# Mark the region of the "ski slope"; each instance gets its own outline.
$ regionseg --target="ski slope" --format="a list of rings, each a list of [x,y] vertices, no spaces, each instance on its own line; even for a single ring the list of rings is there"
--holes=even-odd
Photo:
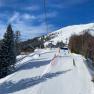
[[[72,54],[67,51],[66,52],[62,50],[61,51],[60,55],[55,58],[52,60],[56,52],[56,49],[52,50],[44,50],[38,51],[37,55],[36,52],[32,54],[29,55],[22,60],[18,62],[16,71],[12,74],[0,80],[0,94],[94,94],[93,88],[91,80],[91,76],[86,65],[84,61],[84,58],[80,55]],[[73,58],[75,62],[75,65],[73,65]],[[40,55],[40,56],[38,55],[39,53]]]
[[[48,34],[47,36],[53,37],[53,38],[51,38],[50,40],[44,43],[45,46],[47,46],[48,44],[52,42],[53,44],[57,44],[57,42],[60,42],[63,41],[64,43],[66,43],[66,38],[68,43],[69,42],[69,39],[72,35],[76,34],[77,35],[83,34],[83,32],[84,30],[90,30],[88,31],[89,33],[94,36],[94,23],[88,23],[88,24],[70,25],[70,26],[67,26],[55,31]],[[54,36],[54,37],[53,36]]]

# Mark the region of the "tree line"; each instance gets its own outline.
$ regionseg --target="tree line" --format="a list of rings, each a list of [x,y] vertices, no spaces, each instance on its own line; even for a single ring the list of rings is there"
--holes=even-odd
[[[35,38],[24,41],[23,41],[19,43],[19,47],[21,52],[30,52],[28,53],[32,52],[37,48],[44,48],[44,39],[43,39],[39,37],[35,37]]]
[[[88,58],[91,59],[94,63],[94,36],[93,36],[88,32],[91,30],[84,30],[83,33],[84,34],[76,35],[75,34],[70,37],[69,44],[69,49],[72,50],[70,51],[78,54],[82,54],[82,55],[86,57],[84,58]]]

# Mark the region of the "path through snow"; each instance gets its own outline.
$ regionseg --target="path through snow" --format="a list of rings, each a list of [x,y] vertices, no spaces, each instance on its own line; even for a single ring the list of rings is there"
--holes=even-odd
[[[92,85],[91,80],[91,76],[83,60],[83,57],[79,55],[74,54],[70,54],[66,53],[66,54],[62,51],[61,50],[61,55],[56,57],[54,61],[56,63],[52,63],[51,59],[54,57],[55,51],[49,51],[51,52],[46,52],[41,54],[40,57],[33,58],[32,56],[26,57],[22,62],[21,60],[21,64],[23,64],[16,72],[3,79],[1,79],[0,88],[0,94],[93,94],[91,88]],[[75,61],[76,66],[73,65],[73,58]],[[9,80],[8,78],[9,76]]]

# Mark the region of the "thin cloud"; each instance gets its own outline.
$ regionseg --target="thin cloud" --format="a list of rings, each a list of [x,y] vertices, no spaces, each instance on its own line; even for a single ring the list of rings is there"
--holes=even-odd
[[[50,12],[46,13],[47,20],[48,19],[55,18],[58,14],[58,12],[56,11],[52,11],[54,12]],[[45,14],[41,14],[37,16],[37,20],[38,19],[41,21],[45,21]]]
[[[28,11],[28,10],[31,11],[35,11],[40,9],[40,7],[36,5],[32,5],[34,6],[28,6],[24,8],[24,9]]]
[[[27,13],[26,13],[22,15],[22,18],[27,20],[31,20],[29,19],[33,20],[37,18],[33,15],[31,15]]]
[[[22,24],[17,23],[13,25],[15,30],[17,30],[21,31],[22,38],[24,39],[28,39],[36,37],[42,35],[49,33],[47,32],[51,32],[56,28],[51,24],[48,25],[49,31],[46,30],[46,26],[45,23],[41,23],[40,25],[36,26],[30,25],[32,26],[26,25],[24,22],[23,24],[21,23]]]
[[[9,18],[8,23],[21,23],[19,24],[24,23],[30,24],[29,23],[31,24],[39,22],[38,23],[40,24],[44,22],[45,22],[45,14],[40,14],[37,16],[38,15],[34,16],[36,15],[32,15],[28,13],[22,13],[16,12]],[[48,12],[47,15],[47,19],[55,18],[58,14],[58,12],[54,11],[52,12]]]
[[[26,20],[29,20],[33,18],[34,20],[35,18],[35,17],[26,13],[25,14],[21,14],[17,12],[16,11],[13,15],[13,16],[10,17],[9,22],[11,22],[13,27],[13,29],[14,31],[19,30],[21,33],[22,40],[24,40],[32,38],[46,34],[55,30],[55,26],[51,24],[48,24],[48,30],[47,32],[47,27],[44,22],[43,22],[38,25],[32,25],[31,23],[29,26],[27,22],[26,24]],[[0,26],[1,26],[0,29],[0,38],[2,38],[4,33],[6,30],[6,26],[5,25],[1,23]]]
[[[49,31],[46,30],[46,25],[43,23],[42,23],[38,26],[34,26],[32,25],[30,26],[24,23],[19,24],[21,23],[14,23],[16,24],[12,24],[13,28],[14,32],[15,31],[19,30],[21,33],[21,39],[24,40],[29,39],[43,35],[49,33],[47,32],[51,32],[55,29],[54,25],[50,24],[48,25]],[[0,39],[2,39],[4,34],[6,30],[6,26],[5,25],[1,25],[0,23]]]
[[[31,20],[32,21],[36,19],[36,16],[32,15],[28,13],[23,13],[15,12],[10,18],[8,22],[9,23],[20,23],[21,25],[21,22],[30,21]]]
[[[18,19],[20,16],[21,15],[17,12],[15,12],[12,16],[12,18],[11,16],[8,22],[11,23]]]

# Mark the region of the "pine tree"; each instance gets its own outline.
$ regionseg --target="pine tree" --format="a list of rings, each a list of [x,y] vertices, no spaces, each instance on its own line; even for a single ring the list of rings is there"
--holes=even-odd
[[[7,30],[4,36],[4,39],[3,39],[0,51],[0,66],[1,70],[0,71],[1,77],[3,77],[7,75],[11,67],[14,67],[14,65],[16,62],[15,48],[14,37],[13,31],[11,27],[11,26],[10,24],[7,28]]]

